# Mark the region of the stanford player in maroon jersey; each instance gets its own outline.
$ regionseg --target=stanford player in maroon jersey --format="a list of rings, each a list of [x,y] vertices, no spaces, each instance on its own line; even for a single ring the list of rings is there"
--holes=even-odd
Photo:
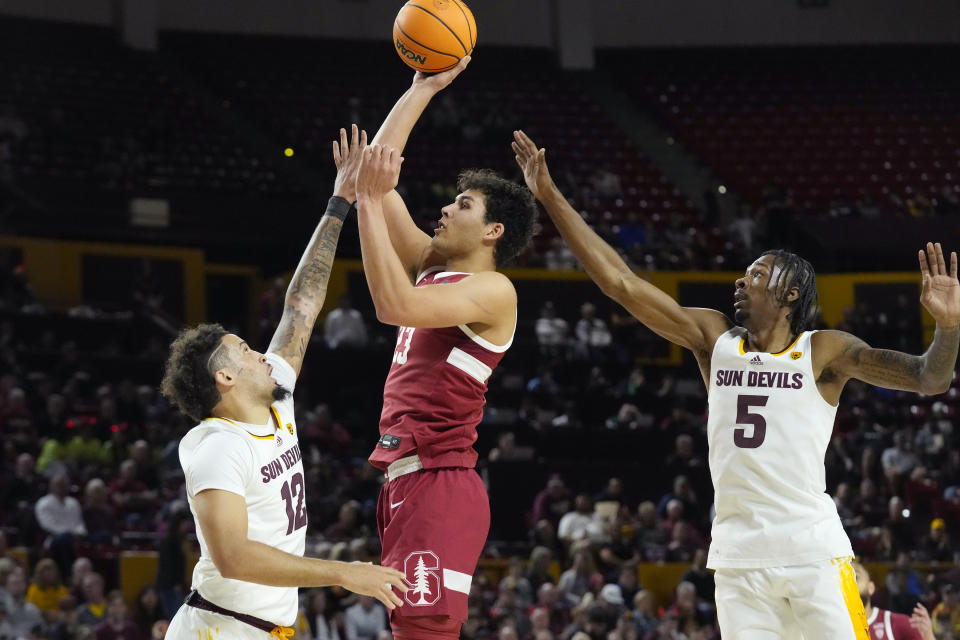
[[[872,605],[871,600],[876,588],[865,567],[856,561],[853,565],[861,598],[863,603],[869,626],[869,632],[871,640],[935,640],[930,617],[928,612],[922,604],[917,604],[911,616],[883,610]]]
[[[357,179],[358,219],[365,275],[380,321],[400,327],[393,362],[385,386],[380,438],[369,461],[387,473],[378,508],[378,525],[383,547],[382,564],[404,571],[410,589],[401,615],[390,614],[393,632],[396,639],[456,639],[466,615],[471,579],[490,528],[489,502],[483,484],[475,471],[477,426],[481,419],[488,379],[513,340],[517,315],[517,295],[511,281],[496,270],[520,253],[529,243],[537,210],[530,190],[482,170],[461,173],[456,200],[443,208],[432,238],[416,227],[396,190],[403,145],[430,99],[466,67],[468,58],[453,70],[428,77],[417,73],[410,89],[401,97],[379,131],[374,145],[366,149]]]

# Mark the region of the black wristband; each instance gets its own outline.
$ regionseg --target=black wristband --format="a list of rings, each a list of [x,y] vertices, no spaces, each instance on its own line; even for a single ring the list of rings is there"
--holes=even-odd
[[[350,202],[343,198],[338,196],[333,196],[329,199],[325,214],[325,215],[329,215],[341,221],[343,221],[355,207]]]

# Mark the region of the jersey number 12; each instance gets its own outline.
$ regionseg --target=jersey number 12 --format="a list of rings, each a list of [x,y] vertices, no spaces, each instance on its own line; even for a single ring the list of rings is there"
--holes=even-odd
[[[286,512],[288,519],[288,527],[286,533],[288,535],[294,531],[307,525],[307,516],[304,504],[305,491],[304,486],[304,479],[301,473],[295,473],[289,482],[285,482],[281,489],[281,496],[284,500],[286,504]],[[293,503],[296,498],[296,504]]]
[[[737,401],[737,425],[753,425],[752,434],[748,436],[745,428],[739,427],[734,430],[734,443],[737,447],[749,449],[757,448],[764,442],[766,431],[766,421],[762,415],[750,411],[750,407],[762,407],[767,404],[768,396],[752,395],[739,395]]]

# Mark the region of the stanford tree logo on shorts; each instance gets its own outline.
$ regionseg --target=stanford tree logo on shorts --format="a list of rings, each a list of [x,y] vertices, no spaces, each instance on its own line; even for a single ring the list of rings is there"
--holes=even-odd
[[[406,581],[410,588],[405,595],[406,602],[414,606],[430,606],[435,604],[441,596],[441,581],[438,573],[440,569],[438,556],[431,551],[416,551],[409,554],[404,563],[404,572]]]

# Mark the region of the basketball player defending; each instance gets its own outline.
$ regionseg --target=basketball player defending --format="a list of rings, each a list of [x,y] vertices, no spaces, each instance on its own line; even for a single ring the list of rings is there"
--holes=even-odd
[[[168,639],[251,640],[291,637],[298,610],[297,587],[337,585],[378,599],[391,609],[403,603],[391,587],[406,591],[398,570],[361,563],[350,564],[303,558],[307,520],[304,474],[294,417],[293,391],[316,317],[322,307],[342,223],[355,196],[353,175],[360,160],[358,140],[349,145],[342,131],[341,168],[326,212],[313,235],[287,290],[283,314],[266,354],[256,352],[238,336],[226,332],[220,325],[206,324],[184,330],[171,346],[162,383],[163,394],[181,410],[200,423],[182,438],[179,447],[189,505],[196,523],[202,553],[193,573],[191,593],[170,624]]]
[[[509,278],[495,271],[527,247],[536,214],[534,199],[526,188],[479,170],[461,173],[456,200],[443,208],[433,238],[416,228],[396,190],[403,147],[412,128],[432,96],[450,82],[466,65],[466,61],[451,71],[429,77],[419,75],[388,116],[377,137],[378,142],[366,150],[357,180],[359,230],[365,275],[380,321],[399,326],[396,348],[385,386],[379,441],[369,460],[388,477],[379,498],[378,527],[383,547],[382,564],[402,570],[409,586],[403,609],[391,612],[391,627],[397,640],[455,640],[467,615],[467,602],[472,578],[490,526],[489,503],[484,486],[475,470],[477,426],[481,419],[488,378],[512,342],[517,318],[517,294]]]
[[[807,640],[867,639],[866,620],[850,561],[852,550],[832,500],[825,492],[824,456],[831,436],[837,404],[846,381],[853,378],[881,387],[935,394],[944,392],[950,385],[960,337],[960,289],[955,252],[948,269],[940,244],[930,244],[918,254],[923,282],[921,302],[937,323],[935,338],[923,356],[872,348],[855,336],[839,331],[809,331],[818,309],[814,270],[807,261],[784,251],[764,252],[734,284],[735,324],[719,311],[685,307],[635,274],[566,201],[550,177],[544,154],[523,132],[516,132],[513,147],[529,187],[546,209],[567,243],[599,287],[657,334],[693,352],[708,390],[709,462],[715,490],[715,516],[707,566],[716,570],[716,599],[722,636],[742,640],[779,638],[787,622],[800,629]]]
[[[872,640],[936,640],[932,628],[932,623],[929,613],[922,603],[917,603],[911,616],[883,610],[872,605],[872,597],[875,592],[876,587],[865,567],[857,562],[853,563],[860,595],[865,611],[869,628],[869,635]]]

